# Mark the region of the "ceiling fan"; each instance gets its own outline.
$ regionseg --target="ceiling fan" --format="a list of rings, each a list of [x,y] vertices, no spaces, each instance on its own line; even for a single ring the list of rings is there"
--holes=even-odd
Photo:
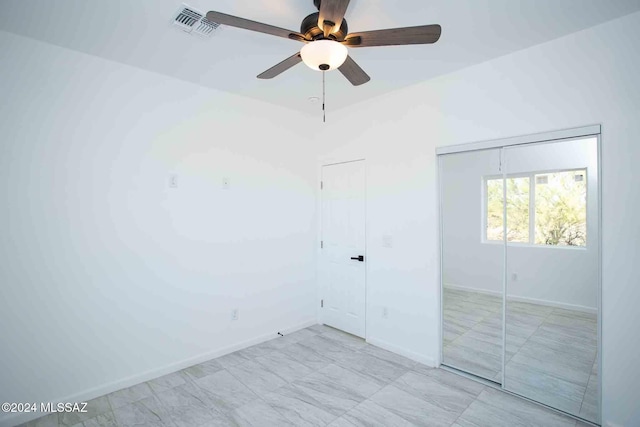
[[[344,16],[351,0],[312,0],[319,11],[309,15],[302,20],[300,32],[293,31],[210,10],[206,16],[207,20],[222,24],[290,39],[305,43],[300,51],[257,76],[261,79],[272,79],[302,61],[314,70],[326,71],[337,69],[356,87],[367,82],[371,79],[349,55],[347,47],[354,48],[397,45],[428,44],[435,43],[441,36],[441,26],[437,24],[352,33],[348,33],[347,21]]]

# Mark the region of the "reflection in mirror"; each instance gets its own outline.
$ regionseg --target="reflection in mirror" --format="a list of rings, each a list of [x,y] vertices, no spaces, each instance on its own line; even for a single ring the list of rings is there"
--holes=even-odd
[[[483,186],[483,176],[500,174],[500,149],[451,154],[440,156],[441,203],[442,227],[443,363],[450,366],[496,382],[501,382],[503,361],[503,279],[504,249],[503,245],[485,241],[487,237],[480,227],[484,202],[481,195],[488,192]],[[492,217],[487,219],[498,235],[502,237],[502,183],[499,188],[487,189],[500,197],[499,207],[492,211]]]
[[[506,177],[528,178],[527,203],[517,200],[506,202],[518,205],[521,209],[507,209],[507,228],[517,227],[526,238],[507,246],[506,339],[507,351],[503,386],[510,391],[596,423],[600,422],[598,367],[598,243],[597,138],[582,139],[505,148]]]

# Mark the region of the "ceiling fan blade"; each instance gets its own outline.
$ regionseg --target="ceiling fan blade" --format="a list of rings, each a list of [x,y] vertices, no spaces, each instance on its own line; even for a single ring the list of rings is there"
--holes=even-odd
[[[355,86],[361,85],[370,81],[370,77],[364,71],[349,55],[343,65],[338,68],[341,73]]]
[[[298,52],[285,60],[274,66],[257,76],[260,79],[271,79],[277,76],[285,71],[301,62],[302,60],[300,53]]]
[[[246,19],[222,13],[221,12],[209,11],[206,15],[206,19],[221,24],[258,32],[305,42],[307,41],[303,35],[297,32]]]
[[[350,1],[351,0],[321,0],[319,14],[318,27],[324,31],[325,38],[327,37],[332,33],[339,30]]]
[[[370,31],[348,34],[345,40],[344,44],[350,47],[368,47],[398,45],[425,44],[435,43],[440,38],[441,32],[441,25],[434,24],[421,26]]]

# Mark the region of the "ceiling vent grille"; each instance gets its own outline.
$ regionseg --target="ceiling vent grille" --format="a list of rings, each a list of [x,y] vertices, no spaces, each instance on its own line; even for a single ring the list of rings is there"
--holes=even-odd
[[[219,28],[220,24],[207,20],[203,13],[187,5],[183,4],[178,10],[173,19],[173,25],[190,34],[194,34],[205,37],[212,37],[218,28]]]

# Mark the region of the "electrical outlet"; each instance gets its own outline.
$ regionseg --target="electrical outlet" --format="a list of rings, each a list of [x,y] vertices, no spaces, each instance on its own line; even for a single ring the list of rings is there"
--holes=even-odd
[[[229,178],[225,177],[222,180],[222,187],[224,190],[228,190],[230,187],[230,182]]]
[[[387,307],[383,307],[382,314],[382,318],[388,318],[388,309]]]
[[[518,274],[516,273],[512,273],[511,278],[512,281],[518,281]]]
[[[231,316],[231,320],[235,320],[234,321],[239,319],[239,310],[240,309],[236,308],[232,310]]]
[[[168,184],[170,188],[177,188],[178,186],[178,176],[175,174],[170,174],[169,176],[169,180]]]
[[[392,248],[393,246],[393,237],[389,235],[386,235],[382,236],[382,246],[385,248]]]

